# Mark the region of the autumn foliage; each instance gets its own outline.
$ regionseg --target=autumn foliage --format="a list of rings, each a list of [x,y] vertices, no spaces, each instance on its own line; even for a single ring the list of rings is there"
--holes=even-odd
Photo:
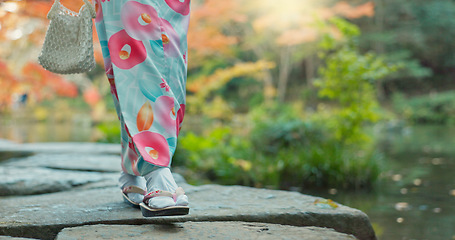
[[[190,62],[189,69],[196,72],[203,71],[207,73],[196,77],[190,76],[188,87],[189,92],[196,94],[195,98],[190,97],[189,100],[200,99],[192,105],[198,105],[210,98],[210,91],[215,91],[221,88],[234,78],[254,76],[262,88],[262,93],[266,101],[283,100],[287,89],[291,71],[308,58],[315,54],[313,44],[317,43],[325,34],[329,34],[341,41],[342,35],[336,27],[328,23],[329,19],[336,17],[340,17],[348,19],[374,16],[374,4],[370,2],[357,6],[353,6],[343,1],[329,7],[319,3],[310,3],[310,1],[290,0],[279,2],[272,0],[252,0],[246,1],[236,0],[224,1],[221,8],[218,0],[206,0],[204,1],[193,1],[193,10],[189,33],[189,50]],[[216,63],[223,59],[222,70],[217,70]],[[313,64],[313,69],[308,68],[307,71],[316,71],[317,66]],[[242,72],[245,67],[250,70]],[[220,77],[221,74],[229,77]]]
[[[343,17],[348,19],[374,15],[374,4],[370,2],[356,7],[342,1],[328,7],[321,4],[308,4],[309,1],[293,0],[279,2],[272,0],[224,0],[220,8],[220,0],[193,0],[191,20],[188,39],[189,45],[189,62],[190,78],[188,88],[191,93],[202,91],[204,95],[227,83],[232,77],[253,76],[263,85],[263,92],[270,98],[274,98],[280,86],[285,86],[288,73],[296,63],[303,61],[302,57],[296,59],[292,54],[282,55],[283,49],[300,48],[317,41],[325,31],[331,31],[335,37],[338,33],[335,28],[322,30],[318,26],[318,21],[325,21],[335,16]],[[35,61],[43,40],[48,22],[46,15],[54,1],[34,0],[23,0],[21,1],[3,1],[0,6],[0,56],[1,79],[0,102],[4,109],[12,104],[12,95],[28,93],[37,101],[58,96],[75,97],[81,92],[86,92],[83,98],[91,104],[99,98],[94,92],[94,88],[79,91],[76,85],[67,81],[64,76],[55,75],[42,69]],[[62,0],[63,5],[73,10],[78,10],[84,1]],[[95,56],[98,63],[102,65],[102,55],[96,34],[94,30]],[[223,61],[223,70],[218,72],[215,65],[211,70],[214,61]],[[193,77],[194,72],[197,77]]]
[[[14,102],[18,95],[26,95],[31,101],[38,102],[47,99],[51,99],[55,97],[68,97],[73,98],[79,96],[79,92],[85,92],[84,99],[92,106],[94,101],[99,101],[100,97],[96,88],[91,87],[79,90],[81,87],[72,82],[68,81],[63,75],[54,74],[42,68],[37,62],[37,57],[43,41],[48,23],[47,14],[54,1],[41,1],[27,0],[25,1],[2,1],[0,8],[0,38],[1,72],[0,81],[2,88],[0,95],[0,111],[8,109]],[[62,0],[61,3],[72,10],[78,10],[84,1]],[[102,56],[99,44],[95,44],[95,58],[99,64],[102,64]],[[95,30],[94,32],[94,43],[98,42]]]
[[[32,99],[34,101],[40,101],[53,98],[54,96],[67,97],[74,97],[78,96],[78,89],[75,84],[67,81],[61,77],[48,71],[44,70],[41,66],[36,63],[30,62],[26,63],[22,69],[21,74],[12,74],[6,63],[0,61],[0,82],[1,86],[0,91],[0,110],[5,110],[14,103],[15,99],[20,95],[26,94],[28,98]]]

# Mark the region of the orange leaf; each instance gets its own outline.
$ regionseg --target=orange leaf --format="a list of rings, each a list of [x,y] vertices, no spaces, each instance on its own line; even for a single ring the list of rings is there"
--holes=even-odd
[[[84,91],[83,96],[84,100],[91,106],[93,106],[98,103],[101,99],[102,98],[97,88],[93,87],[90,87]]]
[[[316,29],[308,28],[301,28],[303,29],[289,30],[285,31],[278,37],[277,42],[280,45],[289,45],[287,46],[298,45],[304,43],[312,42],[316,41],[318,36],[318,32]]]
[[[138,130],[139,132],[150,129],[151,126],[153,122],[154,118],[152,107],[150,103],[148,102],[146,102],[141,108],[138,113],[137,118],[137,124]]]

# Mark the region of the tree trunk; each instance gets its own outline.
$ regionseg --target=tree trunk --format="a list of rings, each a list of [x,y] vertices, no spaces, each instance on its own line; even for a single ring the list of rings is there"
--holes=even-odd
[[[382,33],[384,30],[385,13],[384,6],[385,3],[384,0],[375,0],[376,12],[375,17],[376,33]],[[377,96],[379,101],[383,101],[385,98],[385,93],[382,80],[377,80],[376,83],[376,88]],[[383,54],[385,53],[385,49],[383,40],[379,39],[375,43],[374,42],[375,50],[378,54]]]
[[[374,20],[375,22],[376,28],[375,32],[378,33],[382,33],[384,30],[385,13],[384,4],[384,0],[375,0],[376,11]],[[383,40],[379,39],[374,43],[375,49],[375,51],[379,54],[384,54],[385,50]]]
[[[276,93],[275,86],[274,88],[273,81],[273,77],[270,70],[268,69],[263,69],[264,75],[264,88],[263,92],[264,96],[264,100],[266,104],[269,104],[273,102],[273,98],[275,97]]]
[[[309,55],[305,60],[305,66],[306,70],[305,74],[306,78],[306,83],[307,87],[311,88],[313,87],[313,83],[315,76],[315,60],[314,55]]]
[[[287,86],[289,78],[291,65],[290,61],[291,51],[291,47],[289,46],[284,47],[284,48],[281,53],[280,62],[279,74],[278,85],[278,99],[280,102],[284,102],[286,96]]]
[[[263,70],[264,76],[264,80],[263,78],[264,84],[263,93],[264,97],[264,101],[266,104],[270,104],[273,102],[274,98],[276,95],[276,89],[274,85],[274,79],[272,73],[270,69],[264,68]],[[259,59],[263,59],[264,53],[265,51],[259,47],[257,48],[253,48],[253,51]]]

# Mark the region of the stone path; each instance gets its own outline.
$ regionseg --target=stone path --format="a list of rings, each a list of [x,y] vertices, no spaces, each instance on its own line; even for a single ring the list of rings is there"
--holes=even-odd
[[[352,240],[357,238],[346,234],[341,234],[331,229],[311,227],[298,227],[274,224],[258,223],[234,222],[223,222],[190,222],[171,224],[160,224],[135,226],[127,225],[101,225],[85,226],[65,229],[57,235],[57,239],[88,239],[92,238],[101,239],[129,239],[133,238],[139,240],[154,239],[158,240],[163,239],[169,239],[171,235],[173,239],[194,239],[196,240],[204,238],[221,239],[245,239],[245,235],[249,239],[268,239],[273,240],[280,239],[311,240],[336,239],[341,240]]]
[[[183,186],[190,200],[190,214],[186,216],[173,217],[143,218],[139,210],[131,207],[123,202],[116,184],[119,167],[119,157],[114,145],[88,143],[84,144],[53,144],[16,144],[0,140],[0,151],[8,151],[8,155],[13,157],[0,163],[0,235],[0,239],[13,239],[17,237],[40,239],[122,239],[126,236],[142,239],[153,237],[153,239],[249,239],[253,238],[268,239],[375,239],[374,232],[367,216],[361,211],[340,205],[335,210],[327,205],[315,205],[314,201],[319,198],[294,192],[260,189],[245,187],[212,185],[194,186],[186,184],[183,179],[179,180],[179,185]],[[19,154],[23,150],[34,155],[26,156]]]

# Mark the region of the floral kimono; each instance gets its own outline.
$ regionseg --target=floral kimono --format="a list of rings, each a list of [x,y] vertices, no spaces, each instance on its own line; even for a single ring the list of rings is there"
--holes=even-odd
[[[110,82],[111,90],[121,124],[122,156],[122,168],[124,172],[138,176],[143,176],[160,167],[169,167],[176,148],[177,140],[185,112],[185,101],[187,65],[187,36],[190,8],[190,0],[96,0],[96,26],[102,49],[106,73]]]

